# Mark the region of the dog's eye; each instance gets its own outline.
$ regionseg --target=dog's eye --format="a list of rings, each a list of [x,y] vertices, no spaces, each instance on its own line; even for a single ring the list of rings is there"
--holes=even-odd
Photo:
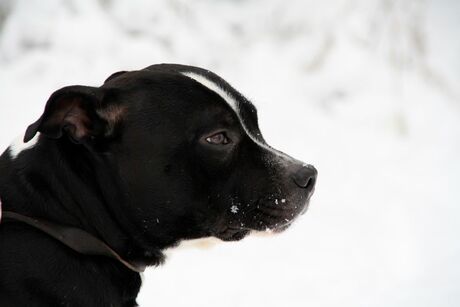
[[[224,145],[230,143],[230,139],[227,137],[225,133],[221,132],[213,135],[206,138],[206,140],[209,144],[218,145]]]

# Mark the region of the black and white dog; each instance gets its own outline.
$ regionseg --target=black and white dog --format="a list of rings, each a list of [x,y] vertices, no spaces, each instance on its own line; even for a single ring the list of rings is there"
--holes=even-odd
[[[283,231],[306,209],[315,185],[317,172],[313,166],[300,162],[266,144],[259,129],[256,109],[250,102],[221,78],[208,70],[182,65],[160,64],[139,71],[119,72],[109,77],[101,87],[69,86],[56,91],[47,102],[43,115],[27,129],[23,143],[9,147],[0,158],[0,192],[3,214],[0,226],[0,306],[136,306],[136,299],[141,283],[139,272],[146,266],[157,265],[163,261],[162,250],[178,244],[181,240],[214,237],[227,241],[239,240],[254,231]]]

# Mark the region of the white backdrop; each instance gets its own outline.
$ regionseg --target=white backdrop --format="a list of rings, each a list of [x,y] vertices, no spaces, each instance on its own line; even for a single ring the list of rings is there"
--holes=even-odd
[[[240,243],[221,244],[205,249],[188,248],[172,251],[165,266],[147,270],[139,301],[141,306],[291,306],[353,306],[447,307],[460,305],[460,185],[460,36],[459,29],[460,3],[456,1],[367,0],[291,1],[264,0],[174,1],[120,0],[0,0],[0,149],[4,150],[15,136],[23,133],[27,125],[39,116],[49,95],[58,88],[72,84],[99,85],[108,75],[118,70],[139,69],[154,63],[177,62],[209,68],[225,78],[258,106],[262,130],[269,143],[319,168],[319,181],[309,212],[284,234],[273,238],[249,238]]]

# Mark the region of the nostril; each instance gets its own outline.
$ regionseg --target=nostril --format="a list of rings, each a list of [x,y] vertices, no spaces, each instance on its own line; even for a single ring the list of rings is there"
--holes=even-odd
[[[309,189],[313,189],[315,185],[316,181],[316,176],[314,177],[310,177],[305,187],[305,188]]]
[[[294,180],[297,185],[302,188],[313,188],[315,181],[316,180],[312,177],[306,177],[300,178],[299,176],[295,176],[297,177],[294,177]]]
[[[310,165],[302,166],[302,167],[296,171],[293,177],[294,181],[299,187],[309,189],[313,189],[315,185],[317,176],[317,171],[314,167]]]

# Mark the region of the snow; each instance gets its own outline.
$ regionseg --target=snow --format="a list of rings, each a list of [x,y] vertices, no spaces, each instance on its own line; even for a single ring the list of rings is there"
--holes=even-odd
[[[164,266],[147,270],[139,301],[141,306],[161,305],[176,306],[322,306],[364,306],[439,307],[458,306],[460,302],[460,243],[458,239],[460,211],[460,42],[459,27],[460,1],[356,0],[292,0],[288,2],[275,0],[172,1],[72,0],[2,0],[0,4],[0,148],[6,149],[15,135],[23,135],[27,126],[39,117],[50,94],[60,87],[73,84],[100,85],[106,77],[118,70],[140,69],[154,63],[173,62],[202,66],[221,75],[256,104],[264,137],[276,148],[316,167],[319,172],[316,190],[308,212],[283,234],[268,238],[253,237],[237,243],[223,243],[204,250],[188,248],[174,250]]]

